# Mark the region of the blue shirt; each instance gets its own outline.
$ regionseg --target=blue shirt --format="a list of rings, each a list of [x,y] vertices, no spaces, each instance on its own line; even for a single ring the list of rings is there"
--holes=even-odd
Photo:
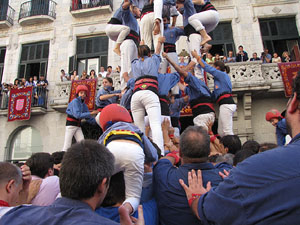
[[[248,158],[231,170],[229,177],[224,179],[224,182],[221,182],[218,187],[212,189],[200,198],[198,206],[198,212],[203,224],[230,224],[234,225],[247,224],[299,224],[300,218],[300,194],[299,190],[300,184],[300,165],[299,161],[300,155],[300,133],[291,140],[287,146],[281,146],[272,150],[257,154]]]
[[[157,205],[154,199],[151,199],[151,200],[142,204],[143,208],[143,212],[145,223],[145,225],[157,225],[159,224],[158,217],[158,212]],[[120,219],[118,211],[118,207],[101,207],[96,210],[96,214],[97,212],[99,215],[112,220],[116,222],[120,222]],[[133,215],[132,216],[136,218],[138,218],[138,211],[135,211]]]
[[[129,9],[129,8],[124,10],[122,7],[121,9],[123,13],[122,16],[122,23],[130,28],[130,30],[134,31],[139,34],[139,29],[140,31],[139,26],[137,20],[133,15]]]
[[[180,80],[180,76],[176,71],[175,73],[167,74],[158,74],[158,91],[159,95],[168,95],[169,92],[171,88],[173,88]]]
[[[170,26],[168,25],[166,26],[164,26],[164,33],[165,39],[166,37],[165,43],[174,44],[175,44],[175,43],[179,38],[181,36],[185,35],[185,34],[184,30],[178,27],[170,28]]]
[[[10,224],[17,225],[57,225],[91,225],[95,224],[110,225],[119,224],[115,222],[98,215],[98,214],[93,211],[89,205],[81,201],[67,198],[57,198],[54,203],[49,206],[29,206],[25,205],[17,207],[12,209],[3,216],[0,221],[0,225],[6,225]]]
[[[183,21],[183,25],[184,27],[188,25],[189,24],[188,19],[188,18],[196,13],[196,11],[194,7],[194,5],[192,1],[193,0],[185,0],[184,2],[184,6]]]
[[[121,21],[122,21],[122,17],[123,13],[122,10],[122,6],[121,4],[120,8],[117,9],[113,15],[112,18],[115,18]]]
[[[188,75],[184,80],[188,85],[185,89],[186,94],[189,95],[190,99],[190,101],[196,99],[200,97],[211,97],[211,93],[210,91],[204,82],[191,74],[192,73],[188,73]]]
[[[286,119],[283,119],[279,121],[276,126],[276,132],[277,144],[278,146],[282,146],[285,145],[285,136],[288,134],[286,126]]]
[[[102,88],[97,92],[96,101],[96,106],[100,108],[103,108],[108,105],[113,103],[117,103],[118,98],[119,98],[118,96],[114,96],[106,100],[100,100],[100,96],[105,95],[118,93],[122,93],[121,92],[120,90],[112,91],[112,89],[111,87],[107,87],[106,89]]]
[[[145,75],[158,77],[158,71],[160,66],[161,60],[161,59],[160,55],[154,54],[150,57],[145,56],[143,61],[140,57],[140,59],[136,59],[132,61],[132,65],[131,67],[134,80],[135,79],[137,79],[142,76],[146,76]]]
[[[140,135],[144,149],[145,158],[145,162],[153,162],[157,160],[158,158],[157,151],[156,149],[149,140],[134,124],[123,122],[117,122],[113,124],[107,129],[105,131],[99,138],[98,143],[103,144],[105,138],[111,131],[116,130],[129,130],[134,132]]]
[[[209,66],[202,58],[202,61],[205,65],[204,70],[209,73],[214,77],[214,90],[212,94],[212,98],[215,100],[217,100],[219,96],[223,93],[232,93],[232,84],[229,75],[225,72],[218,70],[215,68],[211,66]],[[199,63],[198,67],[201,68],[202,68]]]
[[[179,179],[183,179],[186,184],[188,181],[188,172],[193,169],[198,170],[199,168],[202,172],[203,182],[205,185],[208,181],[212,181],[212,186],[218,185],[222,180],[218,174],[218,170],[210,163],[197,163],[185,164],[177,168],[173,166],[171,162],[167,159],[160,159],[154,167],[153,173],[154,177],[153,181],[155,198],[157,202],[158,208],[160,215],[160,221],[162,225],[185,225],[199,225],[199,221],[193,214],[189,207],[185,192],[179,182]]]
[[[90,123],[96,123],[94,118],[92,117],[86,104],[81,99],[81,97],[76,97],[78,98],[73,99],[68,105],[66,112],[69,115],[77,119],[85,119]]]
[[[187,104],[184,100],[184,98],[177,98],[174,103],[169,105],[170,115],[170,117],[178,117],[178,118],[180,117],[180,113],[181,109],[187,105]]]

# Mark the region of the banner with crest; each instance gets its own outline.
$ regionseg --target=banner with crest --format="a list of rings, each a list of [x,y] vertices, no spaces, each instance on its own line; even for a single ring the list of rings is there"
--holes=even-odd
[[[76,89],[78,85],[85,85],[88,89],[87,97],[85,99],[85,103],[88,107],[89,110],[94,110],[95,105],[95,101],[97,89],[96,90],[97,84],[97,80],[95,79],[90,79],[86,80],[76,80],[72,81],[72,85],[71,90],[69,101],[70,103],[75,97],[76,99]]]
[[[300,61],[295,61],[297,62],[282,63],[278,63],[278,65],[281,75],[284,86],[285,92],[286,97],[290,97],[292,94],[293,84],[293,80],[297,75],[298,71],[300,71]]]
[[[29,120],[31,115],[31,109],[32,91],[32,87],[25,87],[27,88],[13,89],[10,90],[10,94],[8,106],[8,122],[14,121],[17,120]]]

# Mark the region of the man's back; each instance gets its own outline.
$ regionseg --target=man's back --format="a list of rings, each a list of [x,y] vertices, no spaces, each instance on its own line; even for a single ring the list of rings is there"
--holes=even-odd
[[[38,206],[22,206],[14,208],[4,215],[0,221],[1,225],[13,224],[16,225],[59,225],[79,225],[101,224],[105,225],[112,224],[118,224],[110,220],[100,216],[93,211],[89,205],[81,201],[64,198],[58,198],[52,205],[44,207]]]
[[[218,187],[208,192],[199,200],[198,211],[201,220],[207,223],[209,221],[214,224],[299,224],[300,220],[300,194],[299,190],[300,184],[300,165],[299,161],[300,155],[300,134],[298,134],[287,147],[279,147],[273,150],[264,152],[251,157],[238,165],[235,169],[232,170],[229,177],[224,180]]]
[[[193,225],[194,224],[199,224],[199,220],[193,215],[189,207],[184,190],[179,183],[179,179],[183,179],[187,183],[188,171],[193,169],[198,170],[199,168],[202,172],[203,178],[203,182],[205,185],[208,181],[212,181],[212,186],[217,186],[222,180],[218,174],[218,170],[210,163],[193,163],[185,164],[177,168],[173,166],[171,162],[167,159],[162,159],[155,165],[154,170],[154,191],[159,211],[160,221],[162,225],[169,225],[176,224],[180,225],[185,224]]]

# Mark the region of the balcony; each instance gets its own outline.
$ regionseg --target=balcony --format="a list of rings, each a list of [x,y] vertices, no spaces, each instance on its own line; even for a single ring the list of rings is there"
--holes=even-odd
[[[33,90],[32,96],[31,111],[31,115],[37,115],[46,114],[47,110],[48,90],[42,87],[34,87]],[[9,91],[7,89],[0,91],[0,116],[7,116],[8,110],[9,95]]]
[[[253,92],[258,91],[273,92],[277,92],[284,91],[284,87],[279,69],[276,63],[263,64],[259,61],[253,61],[255,62],[250,62],[230,63],[226,64],[230,67],[230,74],[233,89],[233,93]],[[214,81],[210,75],[208,75],[208,87],[213,88]]]
[[[14,17],[15,11],[12,7],[8,6],[7,7],[3,6],[0,10],[0,29],[7,28],[11,27],[13,24]]]
[[[21,5],[19,17],[19,21],[20,25],[24,26],[36,24],[53,22],[56,17],[56,4],[57,3],[52,0],[32,0],[22,3]]]
[[[93,16],[101,14],[111,13],[113,10],[113,4],[112,0],[71,0],[70,11],[73,16],[77,18],[85,17],[89,16]]]

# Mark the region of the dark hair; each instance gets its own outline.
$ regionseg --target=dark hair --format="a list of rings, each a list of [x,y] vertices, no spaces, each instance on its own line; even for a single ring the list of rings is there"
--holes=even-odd
[[[113,175],[110,180],[110,185],[106,195],[101,205],[103,207],[108,207],[118,204],[116,203],[121,203],[125,201],[125,183],[123,171],[118,173]]]
[[[214,61],[214,66],[217,67],[219,67],[221,71],[228,73],[230,72],[230,68],[223,63],[225,62],[220,61],[216,61],[215,63]]]
[[[64,72],[64,69],[61,69],[61,72]]]
[[[54,164],[58,164],[62,162],[63,157],[65,153],[65,151],[59,151],[52,153],[52,157],[53,157]]]
[[[150,48],[146,45],[140,45],[138,48],[138,55],[141,59],[142,58],[149,55],[151,52]]]
[[[41,178],[44,178],[48,172],[49,169],[53,169],[53,165],[54,163],[53,158],[49,153],[43,152],[38,152],[40,153],[36,153],[32,154],[30,158],[26,161],[26,165],[30,167],[31,173],[33,175],[35,175]]]
[[[242,146],[242,150],[246,150],[245,149],[255,152],[253,153],[258,153],[260,146],[260,144],[259,143],[255,141],[249,140],[250,141],[246,141]]]
[[[235,154],[236,154],[237,151],[241,150],[241,142],[238,136],[236,135],[225,135],[227,136],[223,136],[220,140],[220,142],[225,146],[223,147],[228,148],[228,153]]]
[[[113,85],[113,79],[110,77],[106,77],[102,78],[105,79],[110,83]]]
[[[112,69],[112,66],[108,66],[107,69],[110,68]]]
[[[235,166],[239,163],[243,161],[249,157],[255,154],[253,151],[245,149],[245,150],[238,151],[235,156],[233,160],[233,165]]]
[[[21,183],[22,179],[22,173],[20,169],[15,165],[11,163],[7,162],[0,162],[0,183],[7,182],[11,180],[15,180],[15,181],[17,185]]]
[[[293,93],[296,93],[297,95],[297,100],[300,101],[300,71],[298,71],[298,73],[296,77],[294,78],[293,85]]]
[[[273,143],[264,143],[260,145],[259,152],[262,152],[273,149],[277,147],[277,145]]]
[[[63,158],[62,165],[60,171],[60,184],[61,196],[70,198],[78,200],[87,199],[93,197],[98,187],[102,182],[104,178],[107,178],[109,183],[109,179],[112,175],[114,170],[114,157],[110,151],[104,146],[100,144],[93,140],[84,140],[71,146],[65,154]]]
[[[241,44],[238,48],[242,47],[243,49],[243,46]]]
[[[90,77],[93,70],[94,74],[95,76],[96,74],[96,73],[94,69],[93,68],[90,72]]]
[[[197,158],[208,157],[208,156],[210,152],[210,139],[207,133],[207,132],[204,128],[197,126],[190,126],[184,130],[180,137],[180,153],[183,158]]]

